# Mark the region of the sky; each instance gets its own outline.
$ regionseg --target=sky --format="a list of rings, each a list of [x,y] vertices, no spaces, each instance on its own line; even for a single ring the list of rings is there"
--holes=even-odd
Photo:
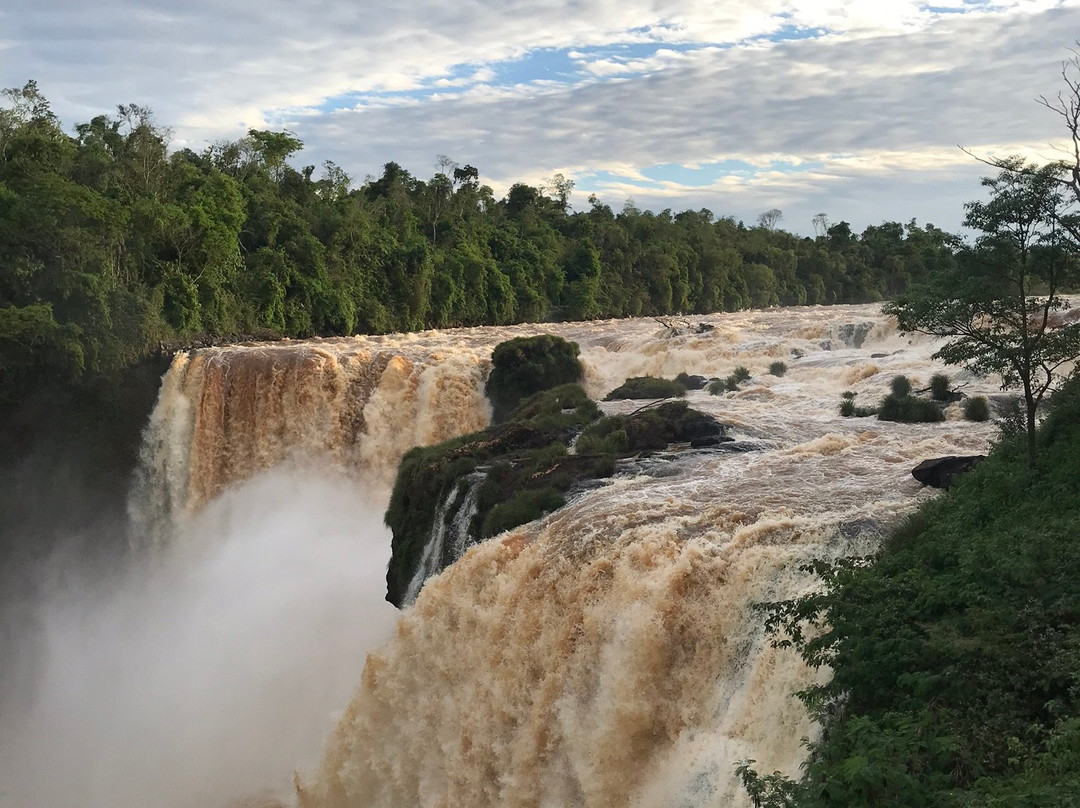
[[[334,161],[359,185],[393,159],[423,180],[436,173],[439,154],[476,168],[499,197],[516,181],[540,186],[558,172],[575,181],[571,206],[587,210],[590,194],[619,212],[628,200],[643,210],[706,209],[753,224],[763,210],[781,209],[783,229],[810,235],[815,213],[854,227],[914,219],[953,231],[961,229],[964,202],[983,196],[978,179],[991,170],[959,147],[985,159],[1019,153],[1040,162],[1060,158],[1066,134],[1062,121],[1036,101],[1064,89],[1060,68],[1080,34],[1080,0],[847,0],[395,0],[184,0],[39,0],[0,8],[0,87],[18,87],[33,78],[68,128],[129,102],[149,107],[172,134],[172,147],[200,150],[217,141],[242,137],[249,128],[293,131],[305,144],[297,166]]]

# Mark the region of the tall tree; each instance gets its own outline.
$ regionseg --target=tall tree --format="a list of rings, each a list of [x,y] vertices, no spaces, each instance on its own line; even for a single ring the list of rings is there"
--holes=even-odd
[[[1060,295],[1064,285],[1078,278],[1075,245],[1065,237],[1077,219],[1063,195],[1061,164],[1034,167],[1014,157],[997,176],[982,180],[991,193],[990,201],[968,203],[965,225],[982,232],[973,246],[964,252],[957,266],[929,276],[921,286],[884,307],[885,312],[897,316],[901,330],[952,338],[934,355],[949,364],[960,364],[980,374],[999,373],[1005,386],[1022,388],[1029,469],[1036,464],[1035,424],[1037,408],[1054,383],[1061,367],[1080,355],[1080,323],[1061,324],[1056,314],[1069,305]]]

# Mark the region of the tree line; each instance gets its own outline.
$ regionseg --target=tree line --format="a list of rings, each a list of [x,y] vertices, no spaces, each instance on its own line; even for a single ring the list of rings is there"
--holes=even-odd
[[[776,305],[863,302],[893,297],[927,272],[951,262],[957,240],[934,226],[888,222],[856,234],[845,221],[821,227],[816,238],[802,238],[775,228],[775,221],[752,226],[702,210],[652,213],[628,203],[618,213],[592,196],[582,212],[569,207],[573,182],[557,175],[547,188],[515,183],[501,200],[480,180],[479,169],[440,157],[433,177],[423,181],[391,161],[379,176],[356,185],[338,165],[292,167],[304,144],[290,132],[251,130],[239,140],[214,144],[201,152],[170,148],[170,134],[144,106],[125,105],[66,131],[34,83],[4,91],[0,115],[0,389],[9,394],[36,380],[115,372],[164,344],[219,340],[230,336],[305,337],[568,319],[699,313]]]

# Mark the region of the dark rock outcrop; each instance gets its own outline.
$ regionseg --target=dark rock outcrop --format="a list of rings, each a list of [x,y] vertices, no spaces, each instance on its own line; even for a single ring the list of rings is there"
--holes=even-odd
[[[833,329],[833,336],[841,341],[846,347],[855,348],[861,348],[866,338],[872,330],[875,324],[873,321],[863,321],[865,322],[843,324]]]
[[[703,376],[697,375],[688,375],[678,377],[678,380],[682,381],[687,390],[700,390],[705,388],[709,384],[709,379]]]
[[[971,456],[947,456],[925,460],[912,469],[912,476],[922,484],[937,488],[948,489],[952,484],[956,477],[968,471],[985,458],[985,455],[973,455]]]

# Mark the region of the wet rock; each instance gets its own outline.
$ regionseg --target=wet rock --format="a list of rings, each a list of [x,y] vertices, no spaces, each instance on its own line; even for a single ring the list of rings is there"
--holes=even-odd
[[[947,456],[926,460],[918,464],[911,472],[913,477],[924,485],[947,490],[957,476],[968,471],[985,458],[985,455],[973,455],[971,456]]]
[[[713,448],[725,443],[729,443],[734,441],[733,437],[723,434],[715,434],[713,435],[705,435],[691,439],[690,443],[691,447],[696,449],[701,448]]]
[[[705,388],[709,384],[709,379],[703,376],[697,375],[690,375],[680,379],[684,384],[687,390],[700,390]]]
[[[871,321],[863,321],[865,322],[843,324],[835,328],[832,335],[846,346],[852,348],[861,348],[867,336],[873,328],[875,323]]]

